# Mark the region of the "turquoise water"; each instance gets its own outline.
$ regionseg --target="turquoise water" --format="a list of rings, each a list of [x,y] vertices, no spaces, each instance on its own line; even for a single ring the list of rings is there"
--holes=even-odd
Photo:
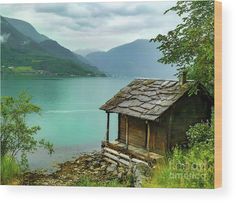
[[[28,118],[28,122],[32,125],[36,124],[42,127],[37,136],[39,138],[45,138],[54,144],[55,152],[51,157],[43,150],[39,150],[35,153],[29,156],[30,169],[38,169],[42,168],[51,169],[55,163],[62,162],[68,159],[78,156],[79,153],[95,150],[100,148],[101,142],[105,137],[106,125],[106,113],[98,108],[103,104],[118,91],[132,80],[132,78],[49,78],[31,77],[7,77],[2,80],[1,87],[2,95],[6,95],[17,96],[23,89],[33,96],[32,102],[42,108],[41,115],[32,115]],[[110,133],[111,139],[115,139],[117,135],[117,114],[111,114]]]

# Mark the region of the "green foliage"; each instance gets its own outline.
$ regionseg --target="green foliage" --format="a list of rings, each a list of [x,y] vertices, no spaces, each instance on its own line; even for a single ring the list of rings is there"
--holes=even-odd
[[[93,180],[90,178],[86,176],[84,176],[79,179],[79,180],[76,184],[76,186],[80,186],[97,187],[127,187],[128,185],[124,183],[121,183],[118,179],[114,179],[102,181],[97,181]]]
[[[214,138],[214,129],[212,128],[211,127],[209,123],[197,123],[195,126],[191,127],[190,128],[187,132],[187,136],[189,141],[189,145],[190,147],[199,145],[199,144],[203,145],[207,144],[212,143],[212,142]]]
[[[150,180],[146,182],[144,186],[149,187],[169,187],[173,188],[177,187],[184,188],[214,188],[214,124],[213,119],[211,125],[208,123],[199,123],[191,127],[187,132],[189,143],[189,148],[184,150],[177,147],[175,148],[169,158],[162,163],[158,165],[153,172],[153,176]]]
[[[170,31],[165,35],[160,34],[152,40],[156,42],[160,42],[161,45],[158,47],[164,56],[158,61],[165,64],[176,64],[179,71],[178,77],[182,71],[186,71],[188,78],[193,80],[200,81],[213,95],[214,79],[214,1],[208,0],[210,1],[178,1],[176,5],[165,12],[166,13],[171,11],[176,12],[179,17],[181,17],[182,21],[175,29]]]
[[[27,154],[35,151],[39,147],[43,147],[48,150],[50,154],[53,152],[53,145],[48,142],[44,140],[36,140],[34,136],[35,136],[40,129],[40,126],[27,126],[26,119],[27,115],[34,113],[39,113],[41,108],[31,103],[31,97],[27,94],[23,92],[19,96],[18,98],[14,98],[10,96],[5,96],[1,98],[1,156],[3,157],[7,155],[15,157],[19,154],[21,157],[21,163],[22,169],[26,169],[28,165]]]
[[[1,163],[0,167],[1,175],[1,184],[12,184],[19,178],[21,174],[21,170],[20,167],[14,157],[8,156],[4,155],[6,156],[1,157]]]

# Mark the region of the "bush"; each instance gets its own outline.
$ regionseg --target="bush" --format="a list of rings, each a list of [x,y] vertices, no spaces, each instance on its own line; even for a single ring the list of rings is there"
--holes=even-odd
[[[21,166],[22,168],[27,169],[28,167],[28,161],[27,157],[28,153],[32,153],[40,147],[42,147],[48,150],[49,154],[53,154],[53,145],[44,139],[38,140],[34,137],[40,129],[40,126],[30,126],[26,121],[28,116],[34,113],[40,114],[40,108],[36,105],[31,103],[31,96],[24,92],[23,92],[16,98],[9,96],[1,96],[1,134],[0,138],[1,148],[1,157],[7,156],[16,157],[20,156]]]
[[[189,147],[190,147],[201,144],[207,144],[213,140],[214,138],[214,129],[215,128],[211,127],[210,123],[198,123],[193,126],[186,132],[188,140]]]
[[[144,184],[145,187],[150,187],[187,188],[214,188],[214,135],[213,120],[212,124],[206,123],[199,123],[191,127],[187,132],[189,143],[189,148],[184,150],[178,147],[175,148],[170,156],[162,163],[157,166],[153,171],[153,175],[151,179]]]
[[[1,166],[0,164],[1,172],[1,184],[7,185],[8,184],[14,184],[18,183],[20,175],[21,175],[21,171],[20,167],[14,157],[9,156],[5,156],[1,158]]]

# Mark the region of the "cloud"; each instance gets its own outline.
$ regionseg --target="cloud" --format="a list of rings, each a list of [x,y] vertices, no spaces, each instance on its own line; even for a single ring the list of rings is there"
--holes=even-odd
[[[173,6],[176,2],[161,1],[159,2],[134,2],[112,3],[76,3],[40,4],[28,4],[8,5],[1,5],[0,13],[9,17],[13,17],[25,20],[30,23],[40,32],[57,41],[72,50],[79,49],[95,49],[106,50],[118,45],[132,41],[133,41],[139,38],[151,38],[155,36],[159,33],[165,33],[176,26],[181,21],[176,14],[170,13],[163,15],[164,11]]]
[[[125,16],[135,16],[157,11],[154,8],[146,4],[140,3],[135,3],[129,4],[127,7],[127,3],[72,3],[68,4],[57,4],[59,5],[52,4],[42,5],[42,4],[34,8],[37,12],[46,13],[54,13],[58,15],[66,16],[71,17],[100,17],[98,18],[105,17],[110,17],[114,15]]]
[[[7,42],[9,37],[10,37],[10,33],[3,33],[5,34],[1,34],[0,37],[0,43],[6,43]]]

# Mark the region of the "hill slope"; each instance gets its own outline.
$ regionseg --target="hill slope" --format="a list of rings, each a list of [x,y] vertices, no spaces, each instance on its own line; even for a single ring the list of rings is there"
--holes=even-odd
[[[106,52],[94,52],[87,55],[86,57],[90,63],[95,65],[99,68],[104,72],[113,75],[120,75],[131,76],[146,77],[169,78],[173,78],[176,71],[176,69],[167,65],[162,64],[157,62],[157,59],[161,57],[160,53],[157,48],[157,44],[149,42],[149,40],[139,39],[127,44],[126,44],[113,48]]]
[[[29,23],[21,20],[10,18],[4,17],[15,29],[24,35],[30,38],[36,42],[41,42],[45,40],[46,40],[50,39],[44,35],[41,34],[37,32],[35,28]]]

